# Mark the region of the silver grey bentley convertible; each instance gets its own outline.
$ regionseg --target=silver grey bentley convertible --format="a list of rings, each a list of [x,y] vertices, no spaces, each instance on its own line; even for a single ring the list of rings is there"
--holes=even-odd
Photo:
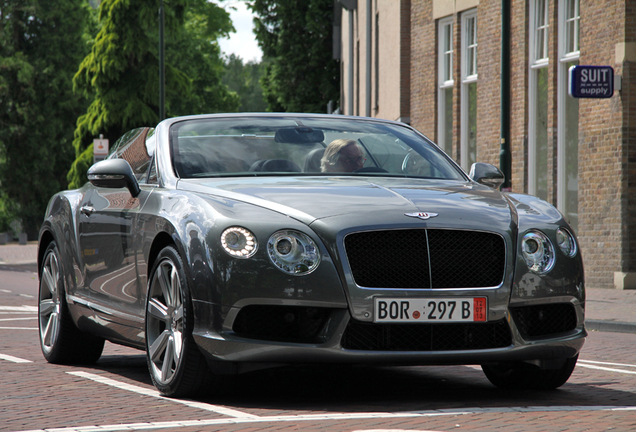
[[[586,336],[584,325],[585,290],[581,255],[573,230],[553,206],[533,196],[498,192],[504,175],[494,166],[476,162],[468,175],[421,133],[402,123],[354,117],[287,114],[197,115],[168,119],[151,128],[136,128],[115,142],[107,159],[90,167],[86,186],[54,195],[48,206],[39,241],[39,332],[43,355],[50,363],[88,363],[98,361],[106,340],[145,351],[152,381],[164,396],[191,395],[213,385],[216,376],[290,364],[480,365],[488,379],[497,387],[553,389],[569,379]]]

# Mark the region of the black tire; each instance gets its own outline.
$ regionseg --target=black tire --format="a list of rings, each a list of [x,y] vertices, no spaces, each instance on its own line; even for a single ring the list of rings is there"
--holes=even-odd
[[[160,252],[150,274],[146,307],[146,354],[148,366],[153,383],[163,396],[181,397],[194,395],[203,391],[209,382],[211,375],[204,357],[198,349],[192,336],[194,320],[188,282],[184,272],[183,263],[177,251],[169,245]]]
[[[521,362],[509,362],[492,365],[482,365],[482,369],[489,381],[497,387],[504,389],[516,389],[551,390],[562,386],[570,377],[576,365],[578,359],[578,355],[574,357],[566,359],[563,365],[557,369],[541,369],[537,366]]]
[[[104,339],[80,331],[73,322],[67,304],[64,278],[59,251],[55,242],[51,242],[45,251],[39,274],[38,316],[40,344],[43,355],[48,362],[56,364],[88,364],[96,362],[101,356],[104,345]]]

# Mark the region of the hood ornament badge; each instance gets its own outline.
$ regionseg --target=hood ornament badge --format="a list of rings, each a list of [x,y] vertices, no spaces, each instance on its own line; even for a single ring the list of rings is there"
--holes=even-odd
[[[438,216],[438,214],[437,213],[423,212],[419,212],[417,213],[405,213],[405,216],[417,218],[425,220]]]

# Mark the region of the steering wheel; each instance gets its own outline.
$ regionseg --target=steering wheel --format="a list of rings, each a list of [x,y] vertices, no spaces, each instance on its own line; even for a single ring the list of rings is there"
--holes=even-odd
[[[408,175],[429,175],[428,171],[430,171],[430,163],[423,157],[418,153],[412,149],[410,149],[405,156],[402,163],[402,172]]]

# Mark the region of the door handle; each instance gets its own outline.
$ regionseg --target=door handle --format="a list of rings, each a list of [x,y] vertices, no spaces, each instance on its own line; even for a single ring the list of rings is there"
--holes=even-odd
[[[95,211],[96,210],[92,207],[88,206],[82,206],[80,209],[81,213],[85,214],[87,216],[91,216]]]

